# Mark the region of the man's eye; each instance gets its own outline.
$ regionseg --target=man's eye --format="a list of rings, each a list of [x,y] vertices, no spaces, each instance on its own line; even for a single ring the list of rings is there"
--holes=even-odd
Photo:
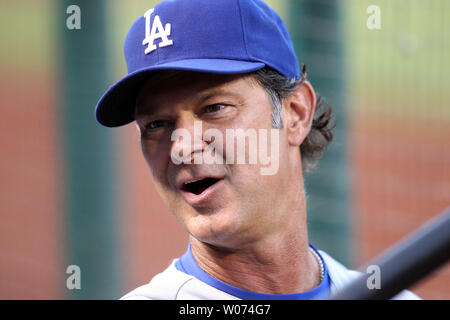
[[[156,120],[148,123],[145,127],[148,129],[157,129],[162,127],[165,126],[169,125],[169,121],[163,120]]]
[[[210,113],[217,112],[225,108],[225,105],[221,104],[213,104],[215,105],[210,105],[205,107],[203,110],[204,113]]]

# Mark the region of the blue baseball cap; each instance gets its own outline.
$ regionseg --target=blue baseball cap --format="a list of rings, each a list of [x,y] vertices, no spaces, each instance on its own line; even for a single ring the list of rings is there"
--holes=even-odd
[[[138,91],[151,74],[160,70],[180,70],[224,74],[240,74],[255,71],[266,66],[271,67],[287,78],[299,78],[300,74],[298,61],[287,28],[277,13],[261,0],[164,0],[147,11],[134,22],[125,39],[124,52],[128,74],[108,89],[98,102],[95,112],[97,122],[108,127],[117,127],[134,121],[134,110]]]

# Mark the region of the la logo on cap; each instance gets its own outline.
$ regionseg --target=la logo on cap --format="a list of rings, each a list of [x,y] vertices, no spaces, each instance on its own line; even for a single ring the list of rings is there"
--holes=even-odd
[[[159,47],[164,47],[173,45],[173,41],[168,38],[171,33],[171,24],[167,23],[163,28],[159,15],[155,15],[152,25],[150,30],[151,15],[154,11],[154,7],[145,12],[144,16],[146,20],[145,23],[145,38],[142,43],[143,46],[148,45],[144,52],[147,54],[157,49],[157,47],[154,43],[154,40],[160,38],[161,42],[159,43]]]

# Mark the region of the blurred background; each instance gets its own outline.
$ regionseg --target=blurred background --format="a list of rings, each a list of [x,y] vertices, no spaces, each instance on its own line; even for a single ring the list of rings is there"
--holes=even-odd
[[[114,130],[101,127],[94,119],[94,107],[105,90],[127,72],[121,48],[128,29],[136,18],[159,1],[129,0],[64,1],[50,0],[18,1],[0,0],[0,151],[0,299],[116,299],[138,286],[146,283],[187,249],[187,235],[156,194],[139,148],[138,135],[133,124]],[[334,106],[337,123],[335,140],[315,171],[306,176],[307,200],[311,242],[353,269],[362,265],[450,205],[450,36],[450,3],[445,0],[399,0],[393,1],[367,0],[277,0],[267,2],[283,17],[293,38],[299,60],[307,65],[310,80],[318,93]],[[410,289],[425,299],[450,299],[450,268],[448,264]],[[81,269],[81,289],[71,289],[67,287],[71,264]],[[70,5],[76,5],[81,9],[80,29],[69,29],[66,22],[74,22]],[[378,6],[381,20],[379,29],[372,19],[375,11],[366,12],[370,5]]]

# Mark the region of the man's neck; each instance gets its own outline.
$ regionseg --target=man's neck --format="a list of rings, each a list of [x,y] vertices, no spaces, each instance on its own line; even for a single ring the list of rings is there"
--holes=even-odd
[[[313,289],[319,284],[320,274],[319,266],[309,247],[305,218],[304,221],[290,221],[291,228],[282,233],[269,235],[260,240],[246,245],[238,249],[231,249],[208,244],[191,237],[191,246],[193,256],[200,268],[217,279],[239,288],[254,292],[272,294],[287,294],[305,292]]]

